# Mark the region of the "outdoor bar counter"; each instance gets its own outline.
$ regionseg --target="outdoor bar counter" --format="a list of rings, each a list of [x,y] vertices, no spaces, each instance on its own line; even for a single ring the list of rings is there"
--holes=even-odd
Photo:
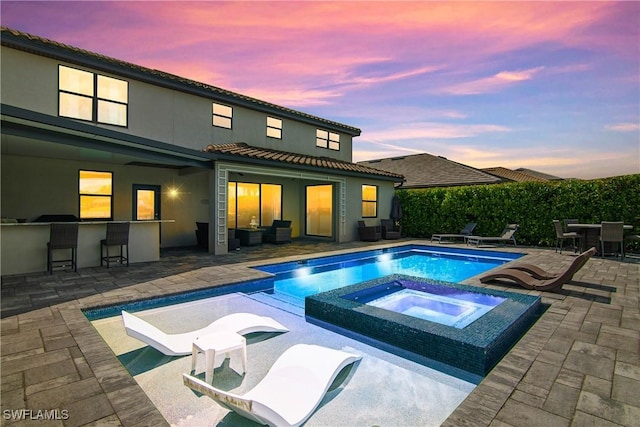
[[[47,271],[47,243],[50,237],[50,223],[33,223],[2,223],[0,228],[1,254],[0,275],[22,274]],[[160,222],[173,222],[173,220],[152,220],[148,221],[130,221],[129,244],[129,263],[158,261],[160,256]],[[100,266],[100,241],[106,237],[107,221],[79,222],[77,256],[77,268]]]

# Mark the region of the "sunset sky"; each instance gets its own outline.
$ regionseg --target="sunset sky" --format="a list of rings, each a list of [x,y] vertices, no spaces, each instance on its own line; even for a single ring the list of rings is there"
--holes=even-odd
[[[362,129],[362,135],[354,139],[353,160],[357,161],[427,152],[478,168],[501,166],[509,168],[525,167],[562,177],[593,178],[640,173],[640,2],[430,2],[290,1],[278,2],[158,1],[30,2],[1,1],[1,25],[123,60],[196,80]]]

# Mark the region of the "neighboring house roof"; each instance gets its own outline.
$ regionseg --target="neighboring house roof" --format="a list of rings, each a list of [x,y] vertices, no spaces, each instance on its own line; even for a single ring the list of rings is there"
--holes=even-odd
[[[157,70],[144,67],[61,43],[17,30],[1,26],[1,43],[5,46],[24,51],[94,68],[160,86],[222,101],[287,118],[313,124],[357,136],[361,134],[360,129],[284,107],[220,88]]]
[[[548,181],[548,179],[516,171],[502,167],[492,167],[490,168],[483,168],[482,170],[488,173],[496,176],[502,178],[512,181],[519,182],[544,182]]]
[[[251,146],[245,143],[227,143],[229,144],[208,145],[203,151],[216,154],[216,159],[233,161],[236,158],[251,159],[261,161],[267,164],[280,163],[285,163],[303,168],[312,169],[318,168],[327,169],[331,169],[349,174],[355,174],[360,175],[365,174],[396,182],[401,182],[404,177],[400,174],[391,172],[358,164],[325,157],[319,157],[293,153]]]
[[[359,165],[371,167],[398,174],[404,175],[405,181],[400,188],[420,188],[488,184],[494,184],[503,182],[503,180],[485,172],[447,159],[443,157],[424,153],[420,154],[358,162]]]
[[[516,168],[515,171],[527,174],[532,176],[536,176],[548,180],[563,180],[563,178],[533,170],[525,168]]]

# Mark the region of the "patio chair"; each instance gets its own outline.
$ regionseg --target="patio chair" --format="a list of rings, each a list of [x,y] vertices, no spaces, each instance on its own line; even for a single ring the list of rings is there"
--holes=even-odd
[[[513,281],[524,288],[529,289],[543,291],[553,291],[558,290],[566,283],[572,280],[573,276],[581,269],[592,256],[596,254],[596,248],[594,247],[577,256],[565,270],[554,278],[546,279],[538,279],[529,274],[525,271],[519,270],[512,268],[503,268],[496,271],[487,273],[479,278],[480,282],[485,283],[495,280],[499,280],[503,279]]]
[[[367,226],[364,220],[357,221],[358,227],[358,232],[360,241],[377,241],[381,239],[381,226]]]
[[[441,244],[443,240],[448,241],[458,238],[463,239],[470,235],[471,235],[477,224],[472,222],[466,224],[464,228],[458,233],[446,234],[433,234],[430,241],[439,241]]]
[[[78,223],[52,223],[50,227],[50,238],[47,244],[47,272],[52,275],[54,267],[66,267],[70,265],[74,272],[77,272],[77,256],[78,234]],[[71,250],[70,259],[53,259],[54,250]]]
[[[489,237],[477,236],[466,236],[465,238],[467,245],[474,244],[478,247],[481,243],[490,242],[505,242],[503,243],[511,242],[515,245],[517,244],[514,235],[518,228],[518,224],[507,224],[503,230],[500,236]]]
[[[291,226],[291,221],[287,220],[274,220],[271,227],[262,229],[263,230],[262,239],[265,242],[276,243],[289,243],[292,241],[291,238],[292,231]]]
[[[183,374],[184,385],[199,393],[209,397],[225,407],[248,419],[263,425],[276,426],[299,426],[311,416],[340,372],[348,366],[360,360],[362,356],[317,345],[297,344],[286,350],[275,362],[261,381],[243,396],[216,388],[206,382],[187,374]]]
[[[573,218],[569,219],[564,219],[563,222],[563,229],[564,231],[568,231],[568,225],[571,224],[578,224],[580,220]]]
[[[393,240],[401,238],[401,225],[396,225],[394,221],[390,219],[380,219],[381,227],[381,234],[382,238],[388,240]]]
[[[605,255],[605,243],[614,243],[619,245],[621,255],[621,259],[624,259],[624,222],[615,222],[603,221],[601,223],[600,242],[601,252],[601,256],[604,257]],[[617,250],[615,254],[617,257]]]
[[[553,220],[553,222],[556,234],[556,247],[555,249],[557,253],[559,248],[561,254],[563,248],[565,239],[572,239],[574,251],[574,253],[578,251],[578,247],[576,244],[576,240],[584,237],[581,234],[576,232],[565,232],[562,225],[559,220]]]
[[[188,332],[172,334],[167,334],[144,320],[123,310],[122,317],[126,333],[130,336],[139,340],[168,356],[178,356],[191,354],[193,341],[198,337],[221,331],[232,332],[242,335],[258,332],[288,332],[287,328],[275,320],[269,317],[260,316],[250,313],[235,313],[227,315],[214,321],[207,326],[203,328]]]

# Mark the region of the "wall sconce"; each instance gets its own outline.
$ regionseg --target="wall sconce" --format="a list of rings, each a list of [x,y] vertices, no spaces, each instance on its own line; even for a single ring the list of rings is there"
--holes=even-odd
[[[169,197],[173,199],[177,198],[179,196],[179,192],[178,189],[174,188],[169,188],[168,193]]]

